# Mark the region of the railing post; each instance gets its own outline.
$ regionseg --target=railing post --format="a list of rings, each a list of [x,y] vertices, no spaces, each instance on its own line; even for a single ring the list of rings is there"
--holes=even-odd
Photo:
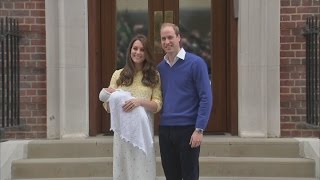
[[[5,127],[5,114],[4,97],[5,97],[4,90],[4,41],[4,31],[3,20],[1,17],[0,26],[0,40],[1,50],[0,48],[1,55],[0,59],[1,67],[1,89],[0,87],[1,93],[1,123],[1,127]]]
[[[320,96],[319,92],[320,88],[319,89],[320,82],[319,84],[320,78],[320,64],[319,60],[320,50],[319,44],[320,38],[320,24],[319,19],[316,15],[311,17],[307,17],[306,24],[304,35],[306,39],[306,111],[307,123],[319,127],[320,125],[319,115],[320,111],[319,109],[320,107]]]
[[[7,18],[0,18],[0,77],[0,97],[1,95],[0,101],[1,105],[0,112],[0,128],[4,128],[19,125],[20,121],[20,87],[20,82],[19,51],[19,31],[18,24],[17,20],[11,18],[5,17]]]

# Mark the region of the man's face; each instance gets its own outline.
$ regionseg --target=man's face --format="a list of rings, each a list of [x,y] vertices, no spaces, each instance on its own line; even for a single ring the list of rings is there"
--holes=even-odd
[[[171,26],[166,26],[162,28],[160,33],[161,35],[161,43],[163,50],[167,53],[173,53],[171,52],[177,53],[180,49],[180,44],[179,46],[180,39],[180,35],[176,35],[175,31],[174,30]]]

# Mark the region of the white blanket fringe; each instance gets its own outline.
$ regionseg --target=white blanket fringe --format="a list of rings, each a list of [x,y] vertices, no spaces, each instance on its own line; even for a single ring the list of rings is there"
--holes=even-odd
[[[148,150],[152,149],[153,145],[152,129],[150,127],[150,121],[146,111],[143,107],[140,106],[135,108],[130,112],[124,112],[122,108],[124,102],[133,98],[129,92],[123,91],[115,91],[110,95],[109,100],[109,104],[111,116],[111,126],[110,130],[114,131],[116,133],[123,139],[129,143],[143,151],[146,154],[148,154]]]

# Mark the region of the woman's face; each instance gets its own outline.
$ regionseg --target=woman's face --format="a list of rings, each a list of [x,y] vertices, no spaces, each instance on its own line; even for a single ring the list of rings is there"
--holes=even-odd
[[[142,63],[143,63],[145,59],[144,48],[140,40],[136,40],[133,44],[133,45],[131,49],[131,57],[135,65],[142,65]]]

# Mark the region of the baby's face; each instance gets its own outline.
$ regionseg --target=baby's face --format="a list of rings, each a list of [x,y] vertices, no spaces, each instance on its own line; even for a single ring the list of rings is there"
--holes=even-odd
[[[116,89],[110,88],[105,88],[103,89],[110,93],[113,93],[115,90]]]

